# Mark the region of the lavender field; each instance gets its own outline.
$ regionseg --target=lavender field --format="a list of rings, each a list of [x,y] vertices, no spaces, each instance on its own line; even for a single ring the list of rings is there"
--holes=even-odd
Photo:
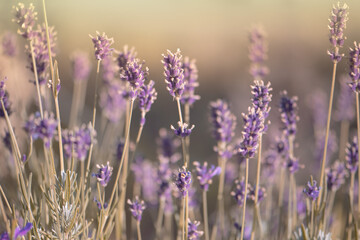
[[[360,176],[359,172],[360,122],[360,35],[358,29],[360,3],[353,1],[343,2],[275,1],[271,4],[263,2],[207,1],[174,3],[158,0],[151,3],[141,0],[132,2],[107,0],[103,4],[85,0],[57,2],[38,0],[34,2],[4,1],[0,3],[0,190],[0,240],[33,239],[76,239],[237,240],[345,240],[360,239]]]

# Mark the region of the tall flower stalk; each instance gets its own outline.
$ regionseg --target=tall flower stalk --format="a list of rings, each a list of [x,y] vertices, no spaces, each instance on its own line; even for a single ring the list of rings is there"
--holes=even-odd
[[[346,27],[346,23],[348,19],[348,6],[345,4],[342,6],[339,4],[333,7],[329,21],[329,29],[330,31],[329,40],[333,48],[327,52],[333,62],[333,68],[331,88],[330,92],[330,96],[326,129],[325,142],[322,162],[321,166],[320,181],[319,188],[320,186],[320,196],[317,200],[317,208],[319,208],[321,200],[325,198],[322,193],[323,185],[324,184],[327,149],[330,128],[330,124],[335,84],[336,70],[338,62],[343,58],[343,54],[339,53],[340,48],[344,45],[344,42],[346,38],[343,33]]]

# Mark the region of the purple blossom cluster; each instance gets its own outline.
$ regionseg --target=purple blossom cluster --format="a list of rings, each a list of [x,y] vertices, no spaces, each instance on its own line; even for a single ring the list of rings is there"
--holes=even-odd
[[[136,57],[137,53],[136,53],[134,48],[130,48],[130,50],[126,44],[123,48],[123,50],[118,52],[117,55],[118,55],[116,59],[117,64],[120,69],[120,71],[121,75],[123,71],[126,67],[128,62],[134,61],[135,57]]]
[[[264,65],[264,62],[267,58],[267,53],[268,49],[267,48],[266,35],[264,31],[261,27],[254,27],[251,31],[249,35],[250,44],[249,49],[249,58],[251,62],[250,70],[250,74],[252,75],[255,80],[263,79],[263,77],[267,75],[269,73],[269,69]]]
[[[326,171],[327,177],[327,187],[329,191],[335,191],[339,189],[341,185],[345,183],[345,179],[348,175],[348,172],[345,166],[345,164],[339,161],[336,161],[332,166],[332,167],[327,169]]]
[[[266,189],[263,187],[259,187],[258,190],[258,203],[262,202],[266,196]],[[255,186],[251,186],[249,183],[248,188],[248,195],[249,193],[248,198],[249,198],[254,201],[255,201],[255,198],[256,190]]]
[[[15,22],[19,25],[18,33],[26,39],[31,39],[33,36],[33,28],[35,25],[37,18],[37,12],[35,12],[34,4],[30,4],[29,7],[24,7],[26,6],[22,3],[18,3],[17,6],[13,6],[15,18],[12,20]]]
[[[200,222],[198,221],[191,222],[189,218],[188,221],[188,234],[187,239],[192,240],[198,240],[202,236],[204,232],[199,230],[198,229],[199,224],[200,226]]]
[[[109,164],[109,162],[108,161],[106,165],[101,164],[101,165],[98,164],[96,165],[99,169],[97,173],[93,173],[92,176],[97,178],[97,181],[104,187],[106,187],[109,181],[112,174],[113,169]]]
[[[74,52],[71,57],[71,63],[74,81],[84,81],[88,80],[91,69],[91,65],[88,54],[84,52],[78,51],[76,52]]]
[[[251,86],[252,92],[252,103],[255,109],[255,110],[260,112],[262,116],[264,126],[262,130],[262,132],[266,132],[268,123],[265,122],[269,114],[270,110],[271,109],[269,105],[272,99],[272,94],[270,93],[272,90],[270,81],[266,84],[266,86],[262,80],[255,80],[253,85]]]
[[[179,120],[178,125],[178,127],[176,128],[172,125],[171,124],[171,129],[173,130],[175,135],[180,137],[183,138],[188,137],[191,133],[195,126],[193,124],[190,128],[189,125],[186,123],[181,123]]]
[[[142,88],[149,73],[149,70],[146,66],[145,68],[142,62],[141,64],[139,59],[134,59],[132,60],[127,62],[127,64],[121,76],[122,80],[129,83],[131,87],[131,91],[129,93],[129,97],[133,99],[137,98],[141,89]]]
[[[94,37],[90,35],[90,37],[94,45],[95,53],[95,57],[97,61],[102,60],[106,57],[112,54],[112,53],[114,49],[110,47],[114,42],[113,38],[108,38],[106,34],[104,32],[102,35],[98,32],[97,31],[95,36],[96,37]]]
[[[356,137],[354,137],[352,142],[347,144],[346,151],[345,159],[346,161],[346,167],[350,172],[355,173],[358,167],[358,145],[358,141]]]
[[[350,58],[350,74],[349,74],[353,82],[349,83],[350,88],[355,92],[359,93],[360,91],[360,47],[360,43],[358,43],[354,42],[354,48],[350,48],[349,56]]]
[[[103,205],[102,205],[100,201],[95,198],[94,197],[94,202],[95,202],[99,210],[106,209],[107,209],[108,205],[109,204],[105,202]]]
[[[9,100],[9,95],[6,89],[5,90],[6,86],[5,82],[7,81],[7,77],[6,77],[0,81],[0,100],[2,103],[0,106],[0,118],[4,118],[5,116],[5,112],[10,116],[12,112],[11,109],[11,104]]]
[[[44,112],[44,113],[43,119],[38,111],[34,114],[30,115],[29,119],[26,122],[24,128],[27,133],[35,140],[41,138],[44,142],[46,147],[49,148],[53,137],[55,135],[57,126],[57,121],[54,117],[54,113]]]
[[[339,48],[341,48],[344,44],[344,42],[346,38],[344,35],[344,30],[346,27],[346,23],[348,19],[348,6],[344,3],[342,7],[338,2],[337,6],[333,6],[333,7],[329,21],[329,23],[328,27],[330,32],[329,39],[330,42],[333,47],[333,49],[332,50],[328,50],[328,52],[333,62],[338,62],[342,59],[343,55],[339,53]]]
[[[200,96],[195,94],[195,88],[199,86],[198,79],[198,71],[195,63],[195,59],[190,60],[189,57],[185,57],[182,62],[182,66],[184,77],[185,84],[183,93],[181,97],[181,103],[184,104],[193,105],[195,101],[199,100]]]
[[[129,208],[131,213],[135,219],[136,221],[140,222],[142,218],[143,211],[146,209],[145,204],[143,200],[139,200],[139,198],[137,195],[133,201],[132,202],[129,198],[127,202],[129,204]]]
[[[244,202],[245,198],[245,184],[244,180],[235,180],[235,190],[231,192],[231,196],[233,196],[234,197],[236,201],[238,206],[242,206]]]
[[[293,174],[293,173],[297,172],[300,168],[303,168],[303,165],[300,165],[299,160],[299,159],[293,156],[288,156],[286,162],[285,161],[285,166],[288,170],[289,172]]]
[[[316,200],[318,198],[320,191],[320,187],[317,186],[317,182],[314,180],[310,181],[309,180],[306,186],[303,191],[306,196],[312,201]]]
[[[173,53],[169,50],[167,50],[167,54],[162,54],[163,58],[162,62],[164,66],[164,71],[165,81],[167,85],[167,90],[169,91],[170,95],[174,97],[175,98],[181,98],[182,95],[185,87],[184,73],[184,69],[182,67],[182,56],[180,51],[179,49],[174,53]]]
[[[212,183],[212,178],[215,176],[220,174],[221,173],[221,169],[220,167],[216,167],[213,165],[210,166],[210,168],[208,168],[208,163],[206,162],[202,163],[204,164],[202,165],[197,161],[192,164],[196,167],[196,171],[197,177],[199,181],[201,189],[205,191],[208,191],[210,183],[211,185]]]
[[[2,138],[3,143],[6,148],[8,149],[10,153],[12,153],[12,149],[11,136],[9,132],[7,131],[5,131],[5,135]]]
[[[14,231],[14,235],[12,236],[12,240],[17,240],[18,238],[25,237],[28,232],[33,228],[33,224],[32,223],[28,223],[22,228],[21,228],[18,226],[16,227]],[[0,235],[0,240],[11,240],[10,236],[8,232],[5,232]]]
[[[17,48],[16,35],[10,32],[6,32],[3,37],[2,40],[2,44],[3,54],[9,57],[14,57],[17,53]]]
[[[286,136],[293,136],[296,134],[297,126],[297,121],[299,120],[297,103],[298,99],[296,96],[290,97],[292,98],[288,97],[286,90],[281,93],[281,97],[279,109],[281,115],[281,119],[283,126],[282,128]]]
[[[190,185],[192,181],[191,176],[191,172],[186,170],[184,166],[181,170],[180,168],[179,171],[175,180],[175,184],[180,192],[182,197],[185,197],[188,191],[189,191]]]
[[[139,106],[141,113],[141,117],[140,124],[143,125],[145,124],[146,118],[145,120],[145,115],[149,112],[152,105],[157,98],[157,93],[155,88],[154,87],[155,82],[151,80],[150,80],[148,84],[143,84],[139,92],[139,96],[138,94],[139,100]]]
[[[93,144],[96,142],[95,135],[96,137],[96,132],[92,127],[91,123],[87,124],[89,125],[83,125],[79,128],[75,128],[73,131],[69,130],[63,130],[62,133],[62,137],[64,148],[65,157],[70,158],[74,157],[80,161],[84,161],[86,157],[91,144]]]

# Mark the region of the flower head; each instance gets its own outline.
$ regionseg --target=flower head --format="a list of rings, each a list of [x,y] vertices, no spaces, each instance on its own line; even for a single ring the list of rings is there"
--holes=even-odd
[[[253,95],[251,100],[252,100],[253,105],[255,108],[255,110],[259,110],[259,111],[263,116],[264,126],[261,132],[265,132],[267,129],[267,125],[268,125],[265,121],[269,114],[271,107],[270,109],[269,102],[270,104],[272,98],[272,94],[270,93],[272,90],[270,82],[269,82],[265,85],[263,81],[261,80],[255,80],[253,85],[251,86],[252,92]]]
[[[281,114],[281,120],[283,124],[282,128],[286,136],[293,136],[296,134],[297,124],[298,119],[299,121],[297,103],[298,99],[296,96],[289,98],[286,91],[281,92],[281,97],[279,110]]]
[[[177,176],[175,180],[175,184],[180,192],[183,198],[184,197],[185,197],[190,187],[191,181],[191,172],[186,170],[184,166],[181,170],[180,168]]]
[[[2,44],[3,54],[8,56],[10,57],[14,57],[17,53],[16,35],[10,32],[6,32],[3,37],[2,40]]]
[[[241,206],[243,205],[245,198],[245,184],[244,180],[235,180],[235,190],[231,192],[231,197],[232,195],[235,199],[238,205]]]
[[[184,138],[190,135],[195,126],[193,125],[189,128],[187,123],[181,123],[179,120],[178,124],[178,128],[175,128],[175,127],[171,125],[171,128],[177,136]]]
[[[356,172],[359,163],[358,162],[358,142],[357,144],[358,139],[355,137],[354,137],[352,142],[347,144],[346,151],[345,159],[346,161],[346,168],[351,172]]]
[[[91,70],[91,64],[87,53],[78,51],[79,52],[74,52],[71,56],[71,62],[73,75],[74,81],[84,81],[88,80],[89,75]]]
[[[258,190],[258,203],[260,203],[266,196],[266,189],[262,187],[259,187]],[[254,201],[255,201],[256,187],[249,184],[248,187],[250,188],[248,189],[249,193],[248,197]]]
[[[164,66],[164,71],[165,81],[167,85],[167,89],[174,98],[181,98],[182,95],[185,87],[184,75],[184,71],[182,67],[182,56],[180,50],[178,49],[175,54],[170,51],[171,50],[167,50],[167,54],[162,54],[163,58],[162,62]]]
[[[200,99],[200,96],[196,95],[195,94],[195,88],[199,86],[199,84],[197,80],[198,78],[198,71],[195,63],[195,59],[190,60],[189,57],[185,57],[183,61],[182,62],[182,66],[184,77],[185,84],[183,93],[181,97],[181,103],[186,104],[192,105],[194,102]]]
[[[142,62],[141,64],[139,59],[134,59],[132,60],[127,62],[126,68],[124,70],[121,76],[121,79],[129,83],[132,89],[131,92],[130,97],[135,98],[138,96],[140,90],[144,84],[145,80],[147,77],[149,73],[149,69],[147,67],[143,68],[143,64]]]
[[[355,92],[359,93],[360,91],[360,47],[360,43],[358,43],[354,42],[354,48],[350,48],[349,57],[350,55],[350,72],[349,74],[353,82],[349,83],[350,88]]]
[[[35,12],[35,8],[34,7],[31,3],[27,9],[23,3],[18,3],[18,5],[13,7],[15,14],[14,13],[15,17],[13,20],[15,22],[19,25],[18,33],[26,39],[30,39],[33,35],[33,28],[37,19],[37,12]]]
[[[210,168],[208,168],[208,163],[206,162],[204,162],[202,166],[199,162],[195,162],[193,163],[196,168],[197,177],[199,181],[201,189],[205,190],[203,191],[208,191],[209,185],[212,184],[212,178],[215,176],[220,174],[221,170],[221,168],[220,167],[216,167],[213,165],[212,164]]]
[[[118,52],[118,56],[116,60],[117,62],[118,67],[120,68],[120,72],[122,72],[126,67],[128,62],[130,62],[134,60],[137,54],[134,48],[129,48],[126,44],[123,48],[123,51]]]
[[[212,123],[213,127],[213,134],[217,142],[222,142],[223,144],[227,144],[231,142],[234,135],[234,131],[236,126],[236,119],[235,115],[231,112],[228,105],[226,101],[218,99],[217,101],[210,102],[210,122]]]
[[[313,201],[316,200],[319,195],[319,193],[320,187],[316,187],[317,183],[315,180],[310,180],[312,181],[308,181],[307,185],[304,189],[303,191],[306,196],[311,200]]]
[[[95,198],[93,199],[95,200],[93,200],[96,204],[99,210],[103,209],[107,209],[108,205],[109,204],[105,202],[102,206],[101,203],[101,202]]]
[[[197,240],[203,235],[203,231],[199,231],[198,228],[198,227],[200,224],[200,222],[198,221],[191,222],[189,218],[188,221],[188,237],[186,237],[190,240]]]
[[[150,80],[151,81],[147,85],[143,84],[139,92],[139,106],[141,113],[141,117],[140,124],[143,125],[145,124],[145,116],[147,112],[149,112],[152,105],[157,98],[157,93],[155,88],[154,87],[154,81]]]
[[[348,175],[347,169],[345,168],[345,164],[339,161],[336,161],[332,166],[332,167],[326,170],[327,176],[327,186],[329,190],[334,191],[338,190],[343,183],[344,185],[345,179]]]
[[[254,27],[251,31],[249,35],[250,44],[249,49],[249,59],[251,60],[250,73],[253,77],[255,80],[261,79],[268,74],[269,70],[268,69],[264,64],[264,62],[267,58],[267,53],[268,49],[267,48],[266,35],[262,27]]]
[[[146,207],[144,201],[141,200],[140,201],[138,196],[137,195],[133,201],[132,202],[129,198],[127,202],[129,204],[129,208],[133,216],[136,220],[136,221],[140,222],[142,217],[142,214]]]
[[[96,36],[94,37],[90,35],[89,35],[94,45],[95,52],[95,56],[96,60],[102,60],[106,57],[112,54],[113,48],[111,48],[111,46],[114,42],[113,38],[108,38],[106,34],[104,32],[102,35],[98,32],[96,32]]]
[[[333,7],[329,21],[329,23],[328,27],[330,32],[329,36],[329,40],[333,48],[332,50],[328,50],[328,53],[333,61],[335,62],[339,62],[343,56],[344,55],[339,53],[339,47],[340,49],[343,45],[346,38],[344,35],[344,30],[346,27],[346,23],[348,19],[348,7],[345,3],[342,7],[338,2],[337,6],[333,6]]]
[[[300,168],[304,168],[302,167],[304,166],[299,164],[299,159],[292,156],[288,156],[288,158],[286,162],[285,163],[286,168],[287,168],[290,173],[294,173],[298,171]]]
[[[32,223],[28,223],[22,228],[21,228],[18,226],[15,228],[14,235],[12,239],[14,240],[18,240],[16,239],[23,237],[33,228],[33,224]],[[0,235],[0,240],[10,240],[10,236],[9,236],[8,232],[4,232],[4,233]]]
[[[54,117],[53,113],[44,112],[44,115],[42,119],[41,116],[39,112],[35,112],[37,113],[30,115],[29,119],[28,120],[25,124],[24,128],[32,137],[35,140],[39,138],[43,140],[45,144],[46,147],[49,148],[53,137],[55,134],[57,126],[57,121]]]
[[[9,100],[9,95],[6,89],[5,88],[6,86],[5,81],[7,81],[7,77],[4,78],[4,79],[0,81],[0,101],[2,101],[3,105],[3,106],[0,103],[0,118],[4,118],[6,114],[5,115],[5,111],[9,116],[12,113],[11,108],[11,104]],[[4,106],[4,108],[2,107]]]
[[[103,186],[106,187],[109,181],[112,174],[113,169],[109,164],[109,162],[106,163],[108,164],[104,166],[102,163],[101,167],[99,164],[96,165],[98,169],[99,167],[98,173],[93,173],[92,176],[97,178],[98,182]]]

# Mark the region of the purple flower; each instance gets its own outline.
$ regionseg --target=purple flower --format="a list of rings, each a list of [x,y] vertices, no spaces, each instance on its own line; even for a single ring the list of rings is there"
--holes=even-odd
[[[289,146],[288,145],[288,141],[286,140],[284,136],[280,136],[282,137],[276,137],[275,139],[275,143],[273,147],[273,148],[277,153],[278,155],[283,156],[287,155],[288,154],[288,150]]]
[[[91,65],[88,54],[86,52],[76,51],[78,52],[74,52],[71,56],[71,63],[74,81],[84,81],[88,80],[91,69]]]
[[[254,27],[250,33],[249,38],[250,42],[249,51],[249,58],[251,62],[250,71],[250,73],[253,77],[255,80],[261,79],[268,74],[269,70],[265,65],[264,67],[264,62],[267,58],[267,53],[268,49],[267,48],[266,35],[262,27]]]
[[[202,165],[197,161],[193,163],[196,168],[197,177],[199,181],[201,189],[205,190],[203,191],[208,191],[210,183],[211,185],[212,183],[212,178],[215,176],[220,174],[221,170],[221,168],[220,167],[216,167],[213,165],[212,164],[210,168],[208,168],[208,163],[206,162],[202,163],[204,164]]]
[[[184,197],[185,197],[190,187],[191,181],[191,173],[190,171],[186,171],[185,167],[181,168],[183,169],[179,169],[179,172],[176,179],[175,180],[175,184],[180,192],[183,198]]]
[[[269,82],[265,85],[263,81],[261,80],[255,80],[254,83],[255,84],[251,86],[253,96],[252,99],[253,107],[254,105],[256,112],[258,109],[263,116],[264,126],[262,132],[265,132],[267,129],[267,125],[268,125],[265,121],[269,114],[271,108],[269,106],[269,102],[270,104],[272,98],[272,94],[270,93],[272,90],[270,82]]]
[[[118,56],[116,60],[117,62],[118,67],[120,68],[120,72],[122,72],[126,67],[128,62],[133,61],[135,58],[137,54],[134,48],[130,48],[130,50],[126,44],[123,48],[123,51],[118,52]]]
[[[146,207],[144,201],[140,201],[138,196],[137,195],[133,201],[132,202],[129,198],[127,202],[129,205],[130,210],[133,216],[136,220],[136,221],[140,222],[142,217],[142,214]]]
[[[162,127],[159,131],[159,136],[160,136],[157,140],[158,149],[158,153],[159,155],[169,159],[171,163],[176,163],[181,157],[181,156],[178,151],[179,146],[181,145],[181,141],[177,138],[175,136],[173,132]]]
[[[244,128],[242,132],[242,139],[240,144],[238,147],[238,151],[246,158],[251,158],[255,156],[256,150],[258,147],[258,140],[259,134],[263,131],[264,127],[264,123],[262,114],[260,114],[259,109],[257,112],[254,107],[249,107],[248,112],[248,114],[242,114],[243,116],[244,124]]]
[[[2,101],[4,106],[4,108],[0,103],[0,118],[4,118],[5,116],[5,110],[9,116],[10,116],[12,112],[11,109],[11,104],[8,99],[9,98],[8,93],[5,89],[6,85],[5,86],[5,81],[7,81],[7,77],[4,78],[4,79],[0,81],[0,101]]]
[[[91,144],[95,143],[96,142],[95,137],[97,132],[93,129],[91,124],[90,123],[87,125],[82,125],[81,128],[75,128],[74,131],[64,130],[62,132],[63,141],[65,156],[69,158],[73,157],[72,151],[74,151],[74,157],[80,161],[84,161],[86,157]]]
[[[345,159],[346,161],[346,167],[350,172],[355,173],[358,167],[358,145],[357,141],[358,141],[356,137],[354,137],[352,142],[347,144],[346,151]]]
[[[5,146],[9,151],[11,154],[12,152],[12,146],[10,133],[7,131],[5,131],[5,134],[2,138],[3,142]]]
[[[100,100],[99,104],[101,107],[103,111],[103,113],[108,120],[115,123],[119,121],[123,116],[125,112],[126,107],[125,90],[125,89],[122,83],[114,80],[105,85],[100,94]]]
[[[338,121],[342,121],[344,120],[351,121],[354,119],[355,113],[355,109],[354,105],[355,101],[354,94],[352,94],[352,90],[349,88],[348,84],[350,81],[350,77],[346,75],[342,75],[340,79],[340,89],[337,103],[337,107],[334,114],[334,118]]]
[[[258,203],[260,203],[266,196],[266,189],[262,187],[259,187],[258,190]],[[248,187],[249,195],[248,197],[254,201],[255,201],[255,197],[256,189],[254,185],[254,187],[249,184]]]
[[[198,221],[191,222],[189,218],[188,221],[188,237],[186,237],[190,240],[197,240],[203,235],[203,231],[199,231],[198,228],[198,227],[200,224],[200,222]]]
[[[28,8],[25,7],[23,3],[18,3],[18,5],[13,7],[15,14],[13,21],[17,23],[19,26],[18,33],[26,39],[30,39],[33,35],[33,28],[37,19],[37,12],[35,12],[35,8],[34,8],[33,4],[30,4]]]
[[[6,32],[2,39],[2,44],[3,54],[8,56],[10,57],[14,57],[17,53],[16,35],[10,32]]]
[[[293,174],[293,173],[297,172],[300,168],[304,168],[302,167],[304,166],[299,164],[299,159],[294,157],[290,157],[290,155],[285,163],[286,168],[290,171],[289,172]]]
[[[231,192],[231,197],[232,195],[235,199],[238,205],[238,206],[242,206],[244,202],[245,198],[245,184],[244,180],[240,181],[239,180],[235,180],[235,190]]]
[[[114,42],[113,38],[108,38],[106,34],[104,32],[101,36],[99,32],[96,32],[96,36],[94,37],[90,35],[89,35],[94,45],[95,52],[95,56],[96,60],[102,60],[106,57],[112,54],[113,48],[111,48],[111,46]]]
[[[328,53],[333,61],[335,62],[339,62],[343,56],[343,54],[339,54],[339,50],[343,45],[346,38],[343,33],[345,28],[346,28],[346,23],[348,19],[348,7],[345,3],[342,7],[339,2],[338,5],[333,7],[329,21],[329,23],[328,27],[330,31],[329,38],[329,40],[333,48],[332,50],[328,50]]]
[[[174,98],[181,98],[182,95],[185,87],[184,75],[184,71],[182,67],[182,56],[179,48],[176,53],[173,53],[169,50],[167,50],[167,54],[162,54],[163,58],[162,62],[164,66],[164,71],[165,81],[167,85],[167,89]]]
[[[101,167],[99,164],[96,165],[98,169],[99,167],[98,173],[93,173],[92,176],[97,178],[98,182],[104,187],[106,187],[109,181],[112,174],[113,169],[109,164],[109,162],[108,161],[106,166],[105,167],[102,163]]]
[[[199,84],[197,80],[198,78],[198,71],[195,63],[195,59],[190,60],[188,57],[185,57],[182,63],[182,69],[184,70],[183,75],[184,73],[184,78],[185,84],[183,93],[181,97],[181,102],[182,104],[186,104],[193,105],[194,102],[200,99],[200,96],[196,95],[195,94],[195,88],[199,86]]]
[[[236,126],[236,119],[235,115],[231,112],[228,105],[225,101],[219,99],[216,101],[210,102],[210,120],[213,126],[213,134],[217,142],[220,142],[225,145],[231,142],[234,135],[234,131]]]
[[[28,223],[22,228],[21,229],[18,225],[15,229],[14,233],[13,240],[15,240],[26,235],[33,227],[33,225],[32,223]],[[6,232],[5,232],[0,236],[0,240],[10,240],[10,237],[8,233]]]
[[[299,121],[297,103],[298,99],[296,96],[289,98],[286,91],[281,92],[281,97],[279,110],[281,114],[281,120],[283,124],[283,130],[286,136],[293,136],[296,134],[297,124],[298,119]]]
[[[46,147],[49,148],[53,137],[56,131],[57,125],[57,121],[54,117],[53,113],[44,112],[44,116],[42,120],[39,112],[35,112],[37,113],[30,115],[30,116],[24,127],[25,131],[29,133],[32,137],[35,140],[41,138],[44,142]]]
[[[319,193],[320,187],[318,187],[316,186],[317,182],[314,180],[310,181],[308,181],[307,185],[304,189],[303,191],[306,196],[311,200],[313,201],[316,200],[319,195]]]
[[[100,201],[98,201],[95,197],[93,201],[96,203],[96,204],[99,210],[103,209],[107,209],[108,205],[109,204],[105,202],[102,206]]]
[[[179,120],[178,124],[178,128],[176,128],[172,125],[171,124],[171,129],[174,131],[175,135],[180,136],[178,137],[184,138],[190,135],[195,126],[193,125],[189,128],[187,123],[181,123]]]
[[[332,167],[327,169],[326,171],[327,175],[327,184],[328,190],[335,191],[339,189],[342,184],[344,184],[345,180],[345,179],[348,175],[348,173],[345,167],[345,164],[340,162],[341,161],[336,161],[332,166]]]
[[[121,75],[121,79],[124,81],[129,83],[131,87],[130,96],[131,98],[135,99],[138,95],[140,90],[143,86],[146,79],[149,73],[149,69],[147,67],[143,68],[143,63],[138,63],[141,61],[138,59],[134,59],[131,61],[127,62],[126,68],[124,69],[122,74]]]
[[[143,84],[139,92],[139,106],[141,113],[141,117],[140,124],[143,125],[144,125],[146,120],[145,117],[146,113],[149,112],[152,105],[157,98],[157,93],[154,87],[154,81],[150,80],[148,84],[148,85]]]
[[[349,56],[350,58],[350,72],[349,74],[352,80],[351,84],[350,82],[349,84],[350,88],[355,92],[359,93],[360,91],[360,81],[359,83],[360,75],[360,43],[358,43],[354,42],[354,48],[350,48]]]

